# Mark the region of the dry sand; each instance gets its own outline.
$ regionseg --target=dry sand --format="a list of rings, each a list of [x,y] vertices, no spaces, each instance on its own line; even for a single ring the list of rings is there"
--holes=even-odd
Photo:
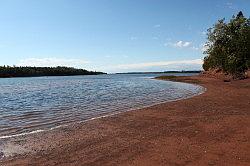
[[[0,165],[91,165],[186,165],[246,165],[250,166],[250,79],[230,82],[225,82],[216,79],[197,76],[198,77],[179,77],[177,81],[181,81],[193,83],[197,83],[207,88],[206,93],[189,99],[166,103],[135,111],[128,112],[109,117],[99,119],[80,124],[59,128],[51,131],[13,138],[4,139],[0,140],[0,148],[4,152],[0,154]]]

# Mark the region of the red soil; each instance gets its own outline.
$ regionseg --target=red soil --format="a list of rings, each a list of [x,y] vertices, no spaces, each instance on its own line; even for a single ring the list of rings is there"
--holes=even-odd
[[[13,145],[29,152],[0,160],[0,165],[89,165],[191,165],[250,165],[250,79],[230,82],[224,82],[213,78],[197,77],[180,77],[177,81],[192,82],[198,83],[208,89],[204,94],[188,99],[167,103],[161,104],[140,110],[128,112],[117,115],[57,129],[52,131],[5,140],[1,140],[3,145]]]

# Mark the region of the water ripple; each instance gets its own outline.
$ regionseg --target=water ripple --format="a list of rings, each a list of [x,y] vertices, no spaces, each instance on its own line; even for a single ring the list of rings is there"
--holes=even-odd
[[[136,108],[140,108],[158,103],[190,97],[202,92],[204,89],[199,86],[189,84],[155,80],[151,79],[152,75],[104,75],[100,76],[87,76],[65,77],[50,77],[28,78],[22,78],[0,79],[0,137],[8,135],[19,135],[26,132],[32,132],[36,130],[44,130],[56,127],[62,125],[85,120],[112,113],[121,112]]]

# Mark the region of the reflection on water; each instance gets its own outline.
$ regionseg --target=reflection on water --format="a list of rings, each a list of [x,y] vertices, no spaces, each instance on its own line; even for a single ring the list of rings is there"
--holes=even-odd
[[[203,91],[202,87],[189,84],[170,82],[150,79],[156,75],[110,75],[88,76],[60,77],[48,77],[26,78],[16,78],[0,79],[0,136],[24,133],[42,129],[47,129],[64,124],[68,124],[72,122],[81,121],[107,114],[124,111],[131,109],[139,108],[166,101],[169,101],[192,96]]]

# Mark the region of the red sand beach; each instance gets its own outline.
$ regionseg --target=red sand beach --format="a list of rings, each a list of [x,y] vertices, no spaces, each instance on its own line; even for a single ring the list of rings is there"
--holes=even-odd
[[[181,81],[200,84],[208,89],[204,94],[188,99],[166,103],[142,109],[86,122],[45,132],[13,138],[9,138],[0,140],[0,145],[5,156],[11,157],[0,157],[0,165],[71,165],[161,165],[246,165],[250,165],[250,79],[228,82],[224,82],[217,79],[198,76],[194,77],[179,77],[176,81]]]

